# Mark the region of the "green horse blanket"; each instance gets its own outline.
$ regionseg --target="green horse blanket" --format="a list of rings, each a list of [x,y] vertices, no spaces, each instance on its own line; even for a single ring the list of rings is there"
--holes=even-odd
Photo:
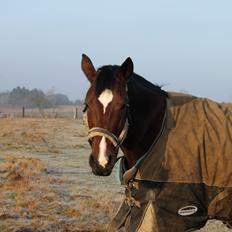
[[[170,231],[175,232],[197,229],[205,225],[206,221],[213,218],[219,219],[232,226],[232,112],[227,108],[215,102],[208,99],[199,98],[189,95],[177,93],[170,93],[167,102],[167,109],[164,124],[159,138],[151,147],[144,157],[130,170],[125,170],[124,165],[124,159],[121,160],[121,176],[122,182],[127,185],[126,190],[126,197],[110,226],[111,229],[117,230],[124,227],[126,231],[140,231],[163,232]]]

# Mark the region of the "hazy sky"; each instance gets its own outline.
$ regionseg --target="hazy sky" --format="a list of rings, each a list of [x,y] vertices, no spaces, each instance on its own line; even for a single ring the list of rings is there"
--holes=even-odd
[[[88,83],[81,71],[80,66],[81,54],[85,53],[91,57],[93,62],[97,67],[106,64],[121,64],[129,55],[134,62],[135,71],[154,83],[164,84],[166,90],[187,91],[196,95],[209,97],[219,101],[227,101],[232,100],[232,0],[226,0],[131,0],[120,0],[114,1],[104,0],[0,0],[0,91],[9,90],[17,86],[24,86],[28,88],[39,88],[46,91],[52,89],[67,94],[72,100],[83,97],[88,87]]]

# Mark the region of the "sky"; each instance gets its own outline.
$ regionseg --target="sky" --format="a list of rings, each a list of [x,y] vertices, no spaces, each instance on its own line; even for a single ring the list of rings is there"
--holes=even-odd
[[[232,101],[232,0],[226,0],[130,0],[119,0],[115,1],[105,0],[92,1],[86,0],[0,0],[0,92],[11,89],[17,86],[24,86],[31,89],[35,88],[67,94],[70,100],[83,99],[89,85],[80,68],[81,56],[83,52],[89,56],[96,67],[108,64],[121,64],[128,56],[134,61],[134,71],[148,80],[156,84],[163,85],[166,91],[184,91],[198,96],[210,98],[217,101]]]

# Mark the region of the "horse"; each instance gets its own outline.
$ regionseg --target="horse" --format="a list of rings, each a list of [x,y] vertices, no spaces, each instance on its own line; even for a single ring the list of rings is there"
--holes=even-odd
[[[129,56],[121,65],[104,65],[96,70],[89,56],[82,54],[81,67],[90,84],[85,99],[84,119],[88,135],[89,142],[92,150],[89,159],[89,164],[94,175],[105,176],[110,175],[115,164],[120,159],[120,180],[125,186],[125,198],[115,216],[109,225],[109,231],[116,231],[122,228],[129,232],[140,231],[163,232],[170,231],[174,232],[191,231],[203,227],[209,219],[218,219],[232,228],[232,112],[212,100],[186,94],[165,92],[160,86],[153,84],[134,72],[134,63]],[[124,154],[121,159],[117,155],[120,148]]]

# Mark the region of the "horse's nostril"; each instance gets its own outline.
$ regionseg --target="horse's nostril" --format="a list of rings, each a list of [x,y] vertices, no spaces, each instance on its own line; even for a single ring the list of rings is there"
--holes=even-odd
[[[92,169],[96,166],[97,162],[97,160],[93,154],[92,153],[89,157],[89,164]]]
[[[112,161],[111,154],[108,158],[108,164],[111,164],[111,159]]]

